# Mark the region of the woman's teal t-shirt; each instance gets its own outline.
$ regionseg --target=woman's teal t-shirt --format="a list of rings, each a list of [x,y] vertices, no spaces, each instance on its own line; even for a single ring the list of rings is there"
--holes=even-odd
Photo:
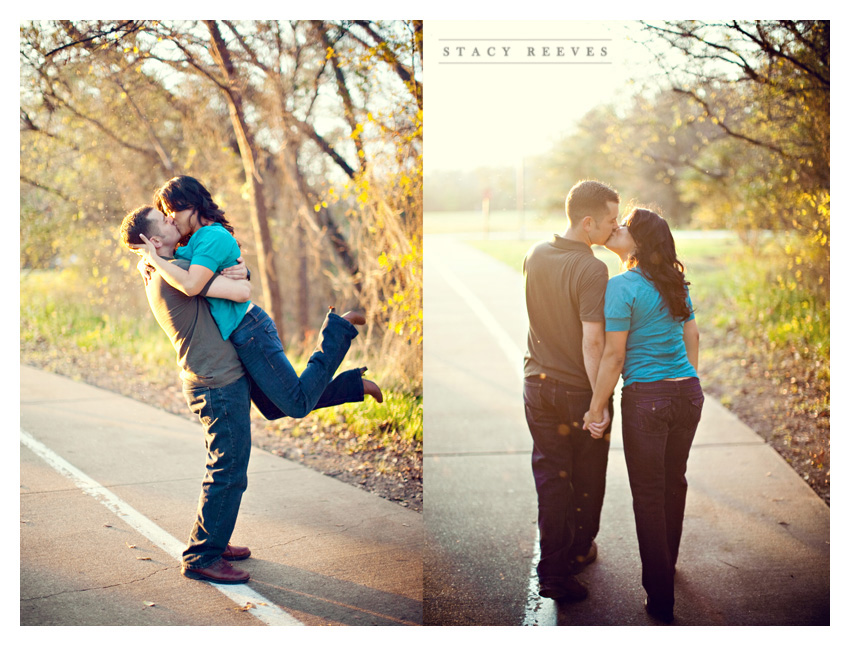
[[[241,254],[237,241],[221,224],[215,223],[200,228],[191,237],[186,245],[175,250],[174,257],[189,260],[191,264],[204,266],[214,272],[234,265]],[[251,302],[240,303],[224,299],[208,297],[211,313],[225,341],[242,320]]]
[[[695,369],[688,360],[683,335],[683,321],[673,318],[660,293],[652,283],[644,277],[638,268],[630,270],[609,279],[606,291],[605,304],[606,331],[628,331],[625,360],[623,370],[624,387],[634,382],[650,382],[677,378],[698,376]],[[688,294],[687,301],[691,314],[687,320],[694,319],[692,303]]]

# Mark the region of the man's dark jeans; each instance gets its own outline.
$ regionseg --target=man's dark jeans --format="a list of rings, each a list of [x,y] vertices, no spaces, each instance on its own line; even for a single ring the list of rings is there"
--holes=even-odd
[[[672,610],[674,602],[673,577],[679,551],[688,484],[685,475],[689,453],[701,415],[704,398],[698,377],[679,381],[660,381],[648,383],[633,383],[623,389],[621,403],[624,449],[632,496],[641,561],[643,586],[656,607]]]
[[[573,389],[550,378],[528,377],[524,383],[525,414],[533,440],[532,467],[538,495],[538,521],[541,555],[537,570],[539,583],[557,586],[559,581],[571,576],[575,570],[577,557],[586,554],[598,531],[605,486],[610,436],[594,440],[588,431],[582,429],[584,415],[590,407],[593,392]],[[613,414],[613,406],[609,402],[609,411]]]
[[[334,313],[329,313],[320,331],[318,346],[299,378],[285,355],[274,323],[261,308],[254,306],[230,338],[248,374],[232,384],[219,388],[184,388],[184,394],[191,410],[197,415],[204,429],[207,452],[206,473],[198,506],[198,515],[182,560],[187,567],[206,568],[218,560],[228,544],[235,525],[243,493],[247,486],[247,469],[251,450],[250,409],[252,399],[266,419],[276,419],[284,416],[303,417],[313,409],[364,400],[364,393],[360,369],[347,370],[331,380],[358,331],[352,325]]]
[[[251,449],[249,380],[244,376],[233,383],[219,388],[184,388],[184,394],[190,409],[197,415],[204,429],[207,456],[205,477],[198,505],[198,515],[187,547],[183,554],[183,565],[194,568],[206,568],[219,560],[229,541],[234,528],[242,497],[247,485],[247,470]]]
[[[230,338],[252,382],[252,397],[267,420],[285,416],[301,418],[316,408],[363,400],[363,386],[359,370],[345,371],[332,381],[335,372],[348,352],[351,340],[359,334],[353,325],[334,313],[328,313],[319,334],[319,344],[299,377],[286,356],[274,322],[262,309],[255,305],[247,313]]]

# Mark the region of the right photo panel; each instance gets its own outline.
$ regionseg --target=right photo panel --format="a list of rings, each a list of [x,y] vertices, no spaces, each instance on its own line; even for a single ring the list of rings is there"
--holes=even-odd
[[[424,250],[424,624],[451,626],[830,625],[830,24],[828,20],[604,22],[425,21]]]

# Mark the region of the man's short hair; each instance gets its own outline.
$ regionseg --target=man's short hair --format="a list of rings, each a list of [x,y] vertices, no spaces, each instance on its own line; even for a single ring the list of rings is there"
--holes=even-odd
[[[140,235],[144,235],[150,239],[150,226],[149,213],[155,209],[150,205],[143,205],[125,216],[122,222],[120,231],[122,244],[125,246],[143,244]]]
[[[619,195],[613,188],[601,182],[594,180],[583,180],[574,185],[567,196],[565,204],[566,212],[571,224],[577,226],[585,217],[589,216],[595,219],[606,214],[608,207],[608,202],[614,202],[618,204],[620,200]]]

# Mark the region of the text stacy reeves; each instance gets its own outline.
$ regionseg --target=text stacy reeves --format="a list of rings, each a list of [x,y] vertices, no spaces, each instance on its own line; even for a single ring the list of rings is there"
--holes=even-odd
[[[441,49],[441,62],[583,62],[601,61],[609,56],[609,48],[607,44],[593,43],[560,44],[554,43],[549,44],[499,45],[467,44],[443,45]]]

